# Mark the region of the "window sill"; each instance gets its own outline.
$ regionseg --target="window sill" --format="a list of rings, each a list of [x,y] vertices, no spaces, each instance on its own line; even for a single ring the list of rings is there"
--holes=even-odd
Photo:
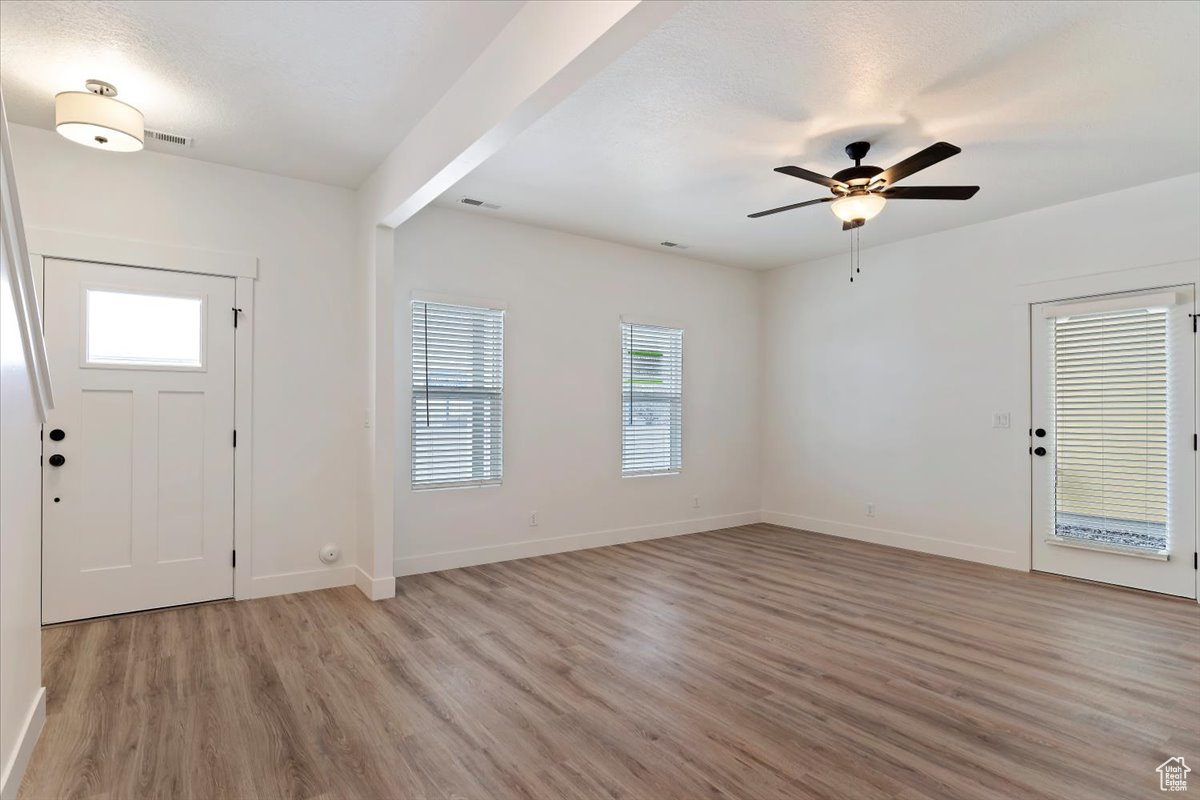
[[[682,470],[671,470],[673,471],[650,472],[627,474],[622,474],[620,478],[625,479],[629,478],[631,479],[651,477],[655,477],[676,476],[680,474]]]
[[[446,484],[423,486],[410,486],[410,491],[419,493],[440,491],[474,489],[498,488],[503,485],[502,481],[496,481],[498,482]]]
[[[1053,537],[1045,539],[1046,544],[1062,547],[1094,551],[1160,561],[1170,561],[1169,551],[1152,551],[1138,548],[1099,544],[1071,540],[1059,537]]]

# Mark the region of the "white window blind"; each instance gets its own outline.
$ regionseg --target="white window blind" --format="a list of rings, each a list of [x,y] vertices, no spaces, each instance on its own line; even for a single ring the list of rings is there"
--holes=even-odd
[[[1162,551],[1166,546],[1168,510],[1168,311],[1163,308],[1136,308],[1058,318],[1052,320],[1054,349],[1053,404],[1055,419],[1055,532],[1058,536]]]
[[[682,460],[682,330],[663,327],[623,323],[622,348],[623,357],[622,382],[622,475],[627,476],[679,472]]]
[[[412,304],[412,488],[433,488],[498,484],[502,477],[503,310],[417,301]]]

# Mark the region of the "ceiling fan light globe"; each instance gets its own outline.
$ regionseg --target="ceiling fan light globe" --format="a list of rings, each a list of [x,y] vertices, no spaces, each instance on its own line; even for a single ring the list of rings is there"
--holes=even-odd
[[[873,193],[863,193],[848,195],[834,200],[831,205],[833,213],[844,222],[867,221],[872,219],[880,213],[888,201],[881,195]]]

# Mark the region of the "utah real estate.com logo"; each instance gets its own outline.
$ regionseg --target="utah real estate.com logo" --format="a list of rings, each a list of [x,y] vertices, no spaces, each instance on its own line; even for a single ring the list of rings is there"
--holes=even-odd
[[[1185,763],[1183,757],[1173,757],[1156,768],[1160,778],[1160,790],[1165,791],[1187,791],[1187,775],[1191,770]]]

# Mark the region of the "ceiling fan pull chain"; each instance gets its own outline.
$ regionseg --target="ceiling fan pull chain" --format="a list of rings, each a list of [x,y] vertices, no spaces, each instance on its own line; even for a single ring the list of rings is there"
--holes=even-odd
[[[861,273],[861,235],[862,225],[854,229],[856,252],[856,256],[855,273]]]

